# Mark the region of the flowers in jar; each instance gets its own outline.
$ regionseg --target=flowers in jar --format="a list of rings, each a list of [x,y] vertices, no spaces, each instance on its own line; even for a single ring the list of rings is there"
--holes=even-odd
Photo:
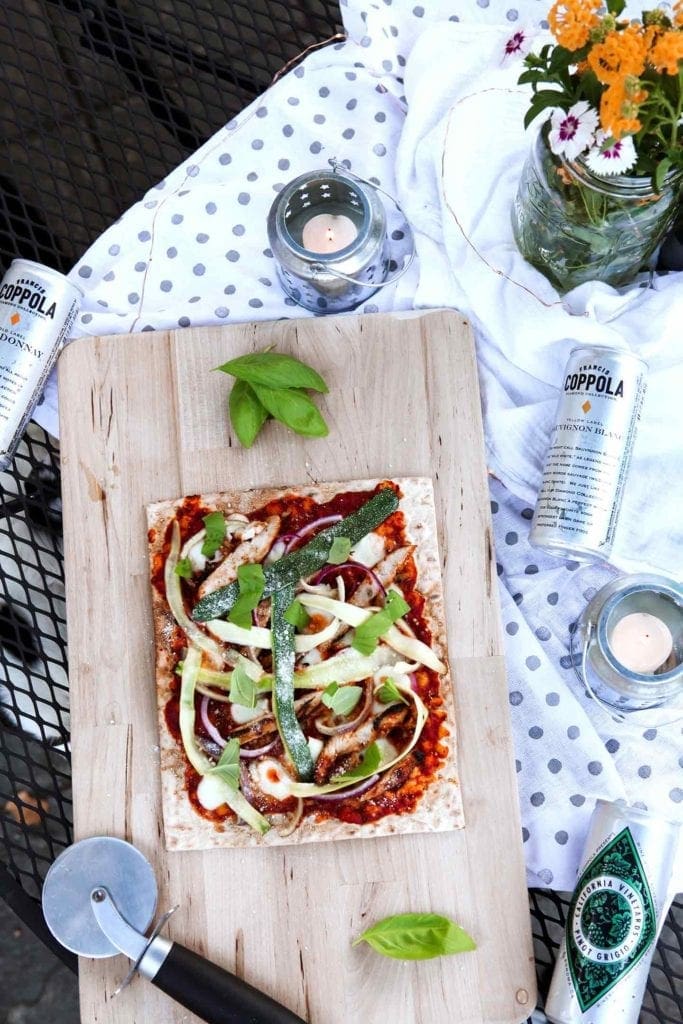
[[[646,10],[640,20],[621,18],[625,0],[607,0],[606,11],[599,0],[556,0],[547,17],[555,42],[525,56],[520,84],[531,84],[533,94],[525,122],[527,126],[545,110],[551,113],[546,139],[553,154],[571,162],[581,157],[594,174],[606,177],[627,174],[651,177],[658,192],[669,172],[683,171],[683,148],[681,138],[683,115],[683,0],[677,0],[670,9]]]

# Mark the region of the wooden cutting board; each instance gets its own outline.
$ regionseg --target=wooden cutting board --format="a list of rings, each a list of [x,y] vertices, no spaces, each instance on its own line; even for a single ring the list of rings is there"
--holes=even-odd
[[[60,405],[76,839],[109,833],[132,841],[153,862],[160,885],[160,910],[179,903],[167,933],[270,993],[313,1024],[438,1024],[521,1021],[535,1005],[535,980],[489,514],[476,367],[469,328],[455,312],[326,318],[86,339],[71,344],[60,359]],[[150,501],[201,492],[310,481],[427,474],[435,481],[451,662],[456,690],[459,760],[467,827],[458,832],[308,845],[304,847],[167,853],[164,848],[160,798],[153,642],[144,507]],[[242,450],[230,430],[226,408],[230,379],[211,370],[229,358],[270,344],[305,359],[322,372],[331,389],[320,403],[331,429],[328,439],[301,439],[270,422],[251,451]],[[178,1024],[196,1020],[142,979],[111,999],[128,966],[124,958],[80,961],[81,1015],[86,1024]],[[422,962],[392,961],[350,941],[373,921],[405,911],[438,911],[458,921],[477,939],[477,952]]]

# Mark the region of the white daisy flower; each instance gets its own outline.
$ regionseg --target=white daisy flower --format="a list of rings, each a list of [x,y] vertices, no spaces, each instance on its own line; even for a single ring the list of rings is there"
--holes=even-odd
[[[507,41],[504,48],[502,63],[507,64],[524,58],[530,53],[534,42],[538,33],[528,28],[522,27],[515,32]]]
[[[585,101],[581,101],[573,105],[567,112],[559,108],[555,108],[550,116],[551,128],[548,139],[551,150],[554,154],[563,156],[568,160],[573,160],[592,145],[598,124],[598,113]]]
[[[630,170],[635,164],[637,160],[637,155],[632,136],[627,135],[616,141],[610,137],[601,129],[596,136],[596,144],[589,152],[585,161],[589,169],[594,173],[601,176],[607,176],[621,174]]]

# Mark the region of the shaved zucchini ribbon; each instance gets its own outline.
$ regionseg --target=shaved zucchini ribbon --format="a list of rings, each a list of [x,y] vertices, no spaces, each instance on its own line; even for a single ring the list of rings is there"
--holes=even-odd
[[[206,776],[213,772],[215,766],[200,749],[197,743],[195,731],[195,690],[201,666],[201,652],[194,647],[190,647],[184,660],[181,682],[179,718],[180,733],[187,758],[194,769],[202,776]],[[270,824],[246,799],[239,789],[235,789],[221,780],[216,779],[223,786],[221,794],[224,798],[224,802],[242,819],[256,831],[263,835],[271,828]]]
[[[226,661],[230,662],[236,660],[237,653],[226,651],[210,637],[205,634],[202,630],[187,614],[185,610],[182,595],[180,577],[174,572],[178,563],[180,548],[180,528],[178,522],[174,520],[172,528],[171,546],[164,568],[164,578],[167,602],[172,613],[177,623],[184,632],[189,642],[208,654],[213,660],[219,663]]]
[[[206,621],[206,626],[212,634],[225,643],[264,649],[272,649],[272,633],[270,629],[255,626],[245,629],[230,622],[218,619]],[[333,639],[337,632],[340,624],[338,619],[334,619],[324,628],[315,634],[297,634],[295,638],[295,653],[304,653],[312,650],[321,644]]]
[[[447,669],[429,646],[414,637],[405,635],[393,625],[381,636],[382,641],[409,660],[416,661],[441,674]],[[319,595],[307,594],[298,594],[298,600],[305,608],[326,612],[336,617],[349,626],[356,627],[362,624],[374,613],[370,610]]]
[[[412,750],[418,741],[428,717],[428,710],[419,695],[413,691],[409,685],[405,685],[395,680],[395,684],[400,691],[414,701],[417,713],[414,733],[408,746],[399,754],[377,768],[377,773],[382,774],[403,760]],[[352,778],[344,781],[333,781],[322,786],[311,783],[299,783],[292,780],[286,784],[290,794],[299,798],[314,797],[336,792],[352,786],[358,785],[359,778]]]
[[[399,662],[395,653],[383,645],[379,645],[370,656],[363,655],[349,647],[321,663],[294,672],[294,689],[323,689],[334,681],[340,685],[364,680],[385,667],[394,668]],[[210,686],[226,690],[230,688],[232,680],[232,673],[216,671],[206,668],[200,668],[197,682]],[[258,694],[266,693],[272,689],[273,677],[264,673],[256,682]]]

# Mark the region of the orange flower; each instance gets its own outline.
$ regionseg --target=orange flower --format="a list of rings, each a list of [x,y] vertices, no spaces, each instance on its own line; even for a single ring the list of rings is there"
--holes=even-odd
[[[607,135],[619,141],[624,135],[636,133],[641,128],[641,123],[637,116],[638,106],[647,98],[647,94],[636,78],[626,78],[612,82],[602,94],[600,105],[600,125]]]
[[[588,42],[591,30],[599,24],[600,20],[596,12],[601,5],[601,0],[556,0],[548,14],[548,21],[552,32],[560,45],[571,51],[578,50]]]
[[[649,52],[648,61],[657,71],[673,75],[678,74],[680,63],[683,59],[683,33],[673,30],[660,33],[656,36]]]
[[[679,27],[683,27],[683,0],[677,0],[673,7],[673,12],[672,10],[674,24]]]
[[[645,69],[648,41],[641,25],[629,25],[624,30],[610,32],[603,41],[595,44],[587,55],[587,62],[600,82],[608,85],[616,83],[628,75],[638,77]]]

